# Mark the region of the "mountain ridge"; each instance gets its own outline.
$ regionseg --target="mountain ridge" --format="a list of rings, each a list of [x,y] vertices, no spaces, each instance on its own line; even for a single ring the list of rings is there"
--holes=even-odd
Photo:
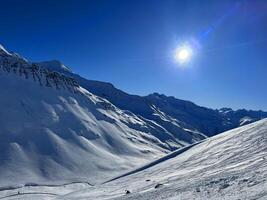
[[[191,133],[186,130],[188,130],[209,136],[214,135],[227,130],[256,121],[265,117],[267,117],[267,112],[241,109],[235,110],[229,108],[213,109],[198,105],[190,101],[178,99],[172,96],[167,96],[163,94],[154,93],[143,96],[129,94],[121,90],[116,88],[113,84],[99,81],[88,80],[77,74],[73,73],[69,67],[67,67],[61,62],[57,60],[50,60],[52,61],[36,62],[31,63],[34,65],[40,66],[47,69],[73,78],[80,85],[94,94],[106,99],[119,108],[123,110],[127,110],[146,119],[154,121],[165,128],[172,135],[176,138],[176,132],[184,132]],[[27,60],[15,53],[11,54],[1,45],[2,53],[15,56],[27,62]],[[187,142],[191,143],[189,138],[184,137]],[[187,127],[181,131],[180,126]],[[171,121],[171,123],[166,123],[166,121]],[[202,122],[198,122],[200,118]]]
[[[167,96],[163,94],[154,93],[143,96],[129,94],[115,87],[112,83],[90,80],[88,80],[72,72],[64,72],[73,77],[79,84],[93,93],[108,100],[121,109],[130,111],[147,119],[155,121],[163,127],[168,126],[168,131],[174,135],[179,129],[179,123],[183,126],[188,126],[189,129],[197,131],[208,136],[211,136],[242,125],[256,121],[261,119],[267,117],[267,112],[261,111],[262,110],[257,111],[242,109],[234,110],[230,108],[213,109],[198,105],[190,101],[178,99],[172,96]],[[167,125],[162,118],[166,117],[170,119],[180,120]],[[164,113],[165,116],[156,117],[159,113]],[[199,119],[203,120],[198,124]],[[192,119],[194,124],[192,128],[192,121]],[[49,62],[47,62],[48,66],[49,68]],[[61,69],[57,70],[61,72]],[[187,122],[186,124],[182,122]]]

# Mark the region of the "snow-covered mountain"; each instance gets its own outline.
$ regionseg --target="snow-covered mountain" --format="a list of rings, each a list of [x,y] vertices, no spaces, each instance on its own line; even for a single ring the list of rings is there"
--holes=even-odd
[[[48,62],[37,63],[43,66],[66,74],[73,77],[80,85],[96,95],[106,99],[119,108],[123,110],[128,110],[137,115],[155,122],[167,130],[167,132],[175,137],[183,138],[186,142],[191,143],[191,138],[187,138],[188,134],[192,134],[193,139],[197,135],[196,140],[202,135],[210,136],[256,121],[267,117],[267,112],[241,109],[235,111],[230,108],[215,109],[211,109],[199,106],[189,101],[181,100],[174,97],[169,97],[162,94],[154,93],[147,96],[141,96],[128,94],[114,87],[112,84],[99,81],[88,80],[70,71],[65,71],[63,66],[65,66],[59,62],[56,66],[54,61]]]
[[[219,132],[263,118],[267,113],[242,110],[237,112],[228,109],[214,110],[198,106],[191,102],[180,100],[155,93],[144,97],[129,94],[117,89],[112,84],[87,80],[75,74],[67,67],[58,61],[35,63],[31,63],[18,54],[9,52],[4,47],[0,46],[0,149],[0,190],[7,187],[16,187],[25,185],[46,184],[57,184],[77,182],[83,182],[95,184],[153,160],[172,151],[199,141]]]
[[[10,53],[1,46],[0,51],[0,127],[0,186],[14,186],[37,183],[41,184],[83,181],[93,183],[97,182],[154,159],[184,145],[186,142],[170,135],[159,125],[152,121],[140,118],[131,112],[121,110],[106,100],[91,93],[82,87],[72,78],[39,65],[31,63],[14,53]]]
[[[114,180],[99,186],[92,187],[68,194],[64,196],[59,196],[57,199],[106,199],[130,199],[135,200],[168,199],[172,200],[177,199],[181,200],[196,199],[196,200],[211,199],[221,200],[226,199],[236,200],[245,199],[256,199],[263,200],[267,199],[267,133],[267,118],[260,121],[223,133],[208,139],[195,145],[191,145],[182,149],[176,151],[160,159],[121,176]]]

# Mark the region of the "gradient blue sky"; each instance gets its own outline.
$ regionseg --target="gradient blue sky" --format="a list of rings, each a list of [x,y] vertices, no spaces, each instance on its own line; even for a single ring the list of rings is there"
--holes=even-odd
[[[39,61],[57,59],[61,61],[75,72],[89,79],[111,82],[117,87],[129,93],[142,95],[157,92],[183,99],[190,100],[200,105],[215,108],[225,107],[267,110],[267,1],[263,0],[243,1],[217,1],[147,0],[88,0],[84,1],[78,0],[0,0],[1,5],[0,20],[0,43],[8,49],[15,51],[32,61]],[[199,48],[194,54],[192,62],[182,69],[173,59],[173,51],[180,43],[193,40],[199,42]]]

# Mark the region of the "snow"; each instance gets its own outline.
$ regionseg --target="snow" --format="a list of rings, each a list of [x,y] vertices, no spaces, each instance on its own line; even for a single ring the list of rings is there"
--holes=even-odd
[[[142,132],[129,126],[132,124],[137,127],[141,126],[137,122],[147,125],[144,121],[119,111],[108,102],[99,98],[80,88],[79,87],[76,95],[67,90],[56,90],[51,88],[41,87],[39,85],[28,80],[22,80],[11,74],[8,75],[2,74],[0,87],[1,97],[7,97],[0,99],[1,111],[0,116],[1,144],[0,185],[24,184],[28,182],[40,183],[41,182],[53,182],[58,180],[66,182],[86,179],[92,182],[117,174],[138,164],[146,162],[168,151],[168,147],[164,147],[159,140],[148,132]],[[16,169],[17,165],[21,168]],[[106,108],[110,105],[110,109]]]
[[[267,199],[267,151],[266,147],[267,143],[267,119],[226,132],[208,139],[201,143],[190,147],[181,153],[177,152],[175,157],[169,155],[162,158],[160,162],[155,165],[147,165],[124,176],[108,183],[75,192],[60,197],[57,199],[136,199],[134,200],[157,199],[217,199]],[[124,190],[128,190],[132,193],[126,195]]]
[[[0,43],[0,52],[3,52],[8,55],[12,55],[3,47]]]
[[[245,116],[247,117],[242,117],[244,118],[240,119],[240,124],[241,126],[247,124],[251,123],[252,121],[253,123],[253,119],[249,117]]]
[[[118,176],[107,182],[94,185],[90,185],[87,183],[76,183],[63,185],[31,186],[25,186],[20,188],[0,191],[0,198],[11,199],[80,199],[78,200],[86,199],[105,200],[109,199],[142,200],[159,199],[178,200],[197,199],[195,200],[212,199],[221,200],[229,199],[233,200],[244,199],[254,199],[265,200],[267,197],[267,151],[266,147],[267,141],[267,118],[266,119],[235,129],[207,139],[199,143],[174,152],[155,161],[120,176]],[[126,195],[126,191],[131,192]]]
[[[63,73],[70,73],[72,72],[70,68],[69,68],[59,61],[57,60],[50,60],[52,61],[47,61],[35,63],[36,64],[42,67],[46,67],[48,69],[52,71],[55,71]]]

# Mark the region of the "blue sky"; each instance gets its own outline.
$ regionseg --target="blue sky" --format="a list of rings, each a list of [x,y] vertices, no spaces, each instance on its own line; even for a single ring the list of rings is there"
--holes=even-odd
[[[225,107],[267,110],[267,2],[263,0],[245,1],[223,1],[141,0],[84,0],[56,0],[12,0],[6,1],[0,0],[1,5],[0,20],[0,43],[8,49],[15,51],[32,61],[40,61],[58,59],[74,71],[89,79],[111,82],[117,87],[132,94],[146,95],[153,92],[157,92],[183,99],[190,100],[200,105],[215,108]],[[182,43],[194,40],[198,43],[198,48],[194,52],[191,62],[182,67],[173,59],[173,51]]]

